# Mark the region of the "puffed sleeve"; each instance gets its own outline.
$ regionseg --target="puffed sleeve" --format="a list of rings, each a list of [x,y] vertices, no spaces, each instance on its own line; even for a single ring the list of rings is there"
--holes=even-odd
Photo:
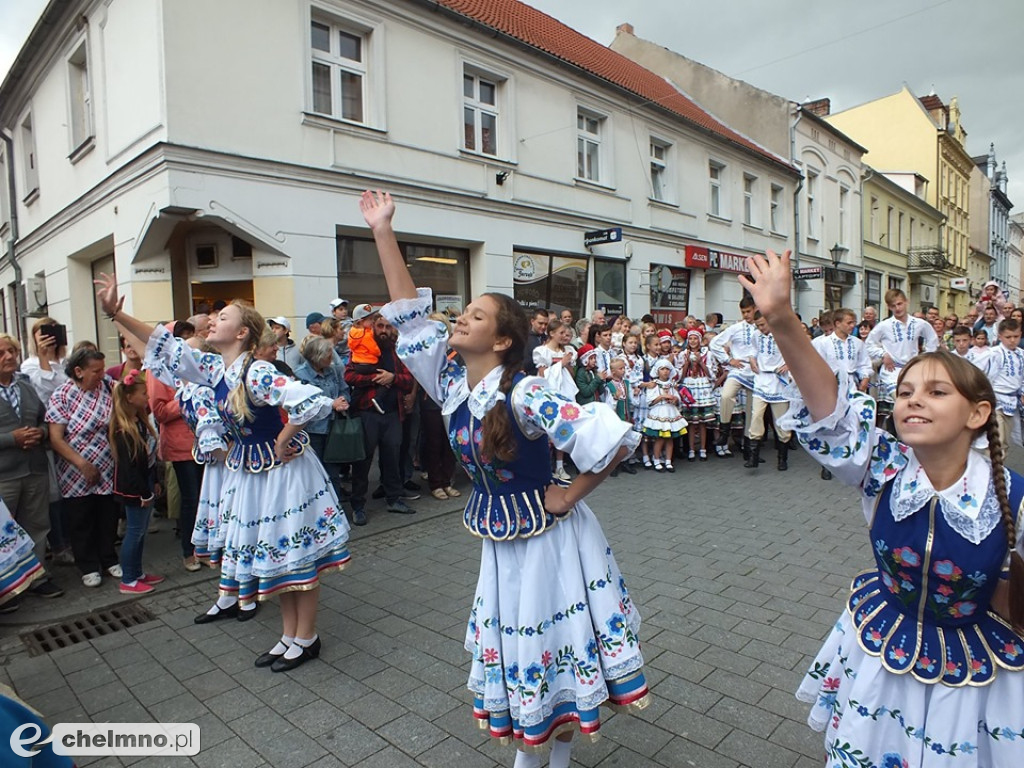
[[[834,412],[815,423],[801,398],[792,401],[789,410],[780,421],[780,427],[795,432],[801,444],[811,456],[843,482],[860,487],[864,496],[873,500],[887,481],[891,479],[907,464],[909,448],[889,433],[875,426],[876,404],[873,398],[859,391],[847,379],[845,392],[841,387]]]
[[[226,429],[216,405],[215,391],[209,387],[188,383],[180,387],[176,393],[181,409],[182,416],[196,436],[194,456],[199,463],[207,463],[212,460],[212,454],[218,450],[227,450]]]
[[[532,440],[546,434],[557,450],[567,451],[580,472],[600,472],[612,461],[620,447],[625,446],[631,451],[639,444],[640,434],[632,430],[632,424],[621,420],[612,409],[603,403],[581,405],[549,388],[547,382],[542,377],[526,377],[512,391],[512,409],[524,434]]]
[[[153,371],[166,384],[169,377],[211,387],[215,387],[222,377],[224,372],[223,358],[219,355],[211,353],[203,353],[190,347],[182,340],[173,336],[163,325],[157,325],[147,342],[143,368]]]
[[[250,394],[255,402],[281,408],[287,413],[289,423],[299,426],[330,416],[333,406],[333,401],[324,395],[318,387],[298,381],[282,374],[271,364],[258,359],[250,365],[245,382]]]
[[[432,400],[439,404],[443,403],[455,382],[465,376],[464,369],[453,361],[447,360],[448,346],[448,333],[444,323],[428,318],[433,308],[432,291],[428,288],[418,288],[416,299],[401,299],[386,304],[381,310],[381,315],[398,330],[399,337],[396,348],[399,357]]]

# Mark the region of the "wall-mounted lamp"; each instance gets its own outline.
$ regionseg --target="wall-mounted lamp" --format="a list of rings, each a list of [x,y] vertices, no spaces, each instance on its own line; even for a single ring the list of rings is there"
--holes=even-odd
[[[844,253],[848,252],[849,249],[837,243],[829,250],[834,269],[838,270],[840,264]]]
[[[504,170],[496,173],[495,178],[496,184],[501,187],[510,174],[510,171]]]

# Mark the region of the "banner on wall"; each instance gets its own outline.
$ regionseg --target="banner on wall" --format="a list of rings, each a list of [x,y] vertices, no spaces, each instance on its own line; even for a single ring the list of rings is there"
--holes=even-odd
[[[658,325],[670,325],[675,322],[682,321],[689,314],[688,307],[691,271],[685,268],[651,263],[650,305],[652,315]]]
[[[745,274],[749,273],[746,262],[747,256],[725,252],[700,246],[686,245],[685,250],[685,263],[687,267],[740,274]]]

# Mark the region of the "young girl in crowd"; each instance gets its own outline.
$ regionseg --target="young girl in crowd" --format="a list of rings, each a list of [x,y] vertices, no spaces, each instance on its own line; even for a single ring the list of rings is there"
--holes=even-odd
[[[415,288],[391,225],[394,207],[389,195],[363,193],[362,212],[374,235],[392,300],[381,312],[399,329],[398,353],[450,419],[449,437],[474,485],[464,516],[464,525],[482,540],[481,570],[466,637],[466,647],[474,656],[468,685],[475,698],[475,715],[495,738],[513,737],[520,745],[515,768],[540,766],[539,748],[551,747],[550,767],[568,768],[573,732],[594,735],[600,726],[598,706],[603,703],[641,708],[649,702],[638,638],[639,619],[596,517],[582,500],[636,444],[635,433],[603,405],[580,406],[549,388],[541,377],[525,377],[521,372],[529,325],[523,310],[510,296],[486,293],[468,304],[449,339],[440,325],[427,319],[432,303],[431,290]],[[545,435],[559,448],[569,452],[580,473],[569,487],[553,482]],[[449,344],[462,354],[465,366],[452,365],[444,355]]]
[[[142,566],[144,542],[156,494],[155,473],[154,469],[157,435],[149,420],[147,387],[138,370],[132,368],[114,388],[112,394],[113,404],[109,429],[109,439],[114,458],[114,492],[123,502],[126,520],[126,531],[121,545],[120,560],[122,574],[120,588],[121,594],[141,594],[153,591],[154,586],[164,581],[164,577],[146,573]]]
[[[596,351],[590,344],[585,344],[580,348],[578,362],[575,375],[575,381],[578,391],[576,399],[579,404],[588,404],[601,400],[604,392],[605,382],[597,373],[597,356]]]
[[[548,322],[548,341],[534,349],[533,360],[539,375],[545,378],[551,388],[569,399],[575,399],[579,390],[575,382],[574,367],[576,352],[571,346],[571,328],[556,319]],[[555,477],[563,481],[569,481],[570,477],[564,467],[564,451],[555,449],[556,464]]]
[[[707,461],[707,426],[715,424],[715,403],[712,379],[708,366],[709,354],[701,345],[703,337],[699,330],[689,330],[686,336],[686,347],[679,356],[681,369],[682,385],[690,394],[692,401],[684,404],[681,410],[689,427],[690,433],[688,460],[694,461],[699,450],[699,461]]]
[[[626,364],[625,374],[630,386],[631,400],[630,404],[634,431],[642,435],[642,425],[647,413],[647,390],[653,385],[647,380],[645,362],[640,348],[641,336],[631,333],[624,337],[622,358]],[[648,456],[646,440],[641,439],[642,452],[643,456]],[[639,464],[639,459],[635,454],[626,461],[631,464]]]
[[[258,601],[279,595],[283,628],[280,642],[256,659],[256,665],[278,672],[290,670],[319,655],[321,643],[315,629],[321,573],[344,568],[349,560],[347,545],[349,526],[329,477],[311,449],[302,425],[344,408],[343,399],[326,399],[318,389],[282,375],[270,364],[252,357],[265,325],[262,317],[253,307],[237,302],[222,308],[206,340],[221,354],[203,353],[192,349],[161,326],[154,328],[122,311],[115,278],[101,274],[98,296],[107,315],[136,340],[147,339],[146,367],[213,389],[231,444],[224,463],[230,471],[221,490],[224,546],[221,565],[221,598],[207,613],[214,617],[239,615],[239,608],[254,610]],[[288,424],[281,423],[281,408],[288,414]]]
[[[644,434],[654,440],[653,451],[653,469],[660,472],[663,468],[662,460],[664,457],[664,469],[671,473],[675,471],[672,461],[674,444],[675,439],[685,434],[687,423],[680,411],[681,398],[677,390],[677,373],[673,366],[665,359],[659,359],[650,370],[655,386],[648,391],[648,413],[644,423]]]
[[[780,257],[771,252],[748,260],[751,278],[739,277],[767,320],[803,398],[784,418],[808,452],[839,479],[861,488],[863,512],[869,526],[875,567],[855,577],[847,606],[801,684],[797,697],[813,704],[809,724],[824,732],[829,764],[904,768],[908,766],[1024,766],[1024,567],[1019,509],[1024,498],[1024,478],[1004,468],[992,389],[979,369],[948,353],[927,353],[906,360],[895,385],[894,419],[899,437],[875,427],[875,401],[848,384],[841,390],[826,362],[813,352],[790,305],[791,268],[788,251]],[[1009,579],[1000,575],[1009,557]]]

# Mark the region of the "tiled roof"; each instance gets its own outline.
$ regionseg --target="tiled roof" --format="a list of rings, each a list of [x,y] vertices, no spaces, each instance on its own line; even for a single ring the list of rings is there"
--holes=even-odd
[[[517,0],[437,0],[439,5],[528,45],[541,50],[610,83],[625,89],[674,113],[685,120],[763,157],[792,169],[788,162],[720,122],[662,77],[620,54],[580,33],[546,14]]]
[[[919,98],[920,102],[925,109],[929,111],[946,108],[945,106],[940,98],[934,94],[930,94]]]

